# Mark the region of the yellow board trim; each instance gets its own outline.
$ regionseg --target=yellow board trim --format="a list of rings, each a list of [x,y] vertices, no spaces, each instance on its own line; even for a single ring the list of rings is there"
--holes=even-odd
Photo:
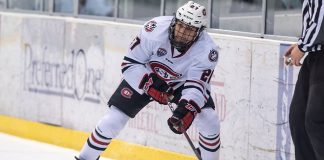
[[[88,137],[89,133],[82,132],[60,127],[34,122],[7,116],[0,115],[0,132],[2,132],[21,137],[31,139],[48,143],[68,148],[74,149],[79,151]],[[193,160],[196,159],[192,156],[186,155],[168,151],[159,149],[126,142],[114,139],[109,146],[107,150],[101,156],[105,157],[118,160]]]

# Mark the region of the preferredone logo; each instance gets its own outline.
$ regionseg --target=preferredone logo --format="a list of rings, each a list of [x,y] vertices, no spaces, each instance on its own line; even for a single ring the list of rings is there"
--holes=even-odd
[[[24,49],[25,54],[24,61],[24,90],[40,94],[44,94],[58,96],[62,96],[79,100],[82,100],[94,103],[100,103],[101,85],[103,78],[104,69],[103,65],[98,67],[90,64],[85,52],[83,49],[73,50],[66,55],[62,53],[48,53],[47,47],[43,46],[42,53],[35,53],[32,46],[29,44],[25,44]],[[50,58],[55,54],[61,54],[62,59]]]

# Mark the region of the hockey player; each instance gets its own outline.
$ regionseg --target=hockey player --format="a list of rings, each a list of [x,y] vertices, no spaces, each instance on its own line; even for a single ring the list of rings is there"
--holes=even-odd
[[[113,138],[115,138],[125,125],[130,118],[134,118],[140,110],[153,100],[162,104],[166,104],[170,101],[177,104],[177,106],[171,117],[166,121],[170,129],[177,134],[183,134],[191,125],[193,121],[199,132],[199,148],[201,156],[203,160],[219,160],[220,136],[220,126],[218,116],[214,109],[215,107],[210,93],[210,87],[209,83],[218,60],[218,48],[211,38],[204,29],[205,29],[207,21],[205,7],[190,1],[177,10],[175,16],[164,16],[154,18],[146,23],[132,43],[129,48],[128,53],[124,58],[122,65],[123,80],[122,81],[108,102],[110,109],[108,113],[101,119],[83,147],[79,156],[77,159],[84,160],[94,160],[98,158],[101,152],[105,150]],[[174,97],[171,101],[170,97]]]

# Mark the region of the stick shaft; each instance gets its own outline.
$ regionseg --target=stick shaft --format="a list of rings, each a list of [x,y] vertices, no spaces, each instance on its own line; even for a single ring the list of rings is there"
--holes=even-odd
[[[201,156],[195,147],[190,138],[186,132],[184,132],[184,134],[187,140],[195,154],[198,159],[198,160],[202,160]]]

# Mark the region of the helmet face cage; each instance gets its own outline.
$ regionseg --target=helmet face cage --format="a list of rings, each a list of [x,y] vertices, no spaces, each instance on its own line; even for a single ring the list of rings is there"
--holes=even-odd
[[[169,37],[171,44],[172,45],[180,52],[185,50],[191,46],[198,38],[201,32],[205,29],[207,21],[205,7],[191,1],[190,1],[178,9],[170,25],[169,32]],[[176,28],[179,28],[180,25],[181,26],[182,30]],[[178,27],[175,25],[179,25]]]
[[[193,44],[198,38],[200,34],[200,32],[205,28],[199,28],[186,24],[185,23],[174,18],[171,23],[169,31],[170,33],[169,38],[172,45],[174,47],[179,51],[183,51],[185,50]],[[181,30],[180,28],[181,26]]]

